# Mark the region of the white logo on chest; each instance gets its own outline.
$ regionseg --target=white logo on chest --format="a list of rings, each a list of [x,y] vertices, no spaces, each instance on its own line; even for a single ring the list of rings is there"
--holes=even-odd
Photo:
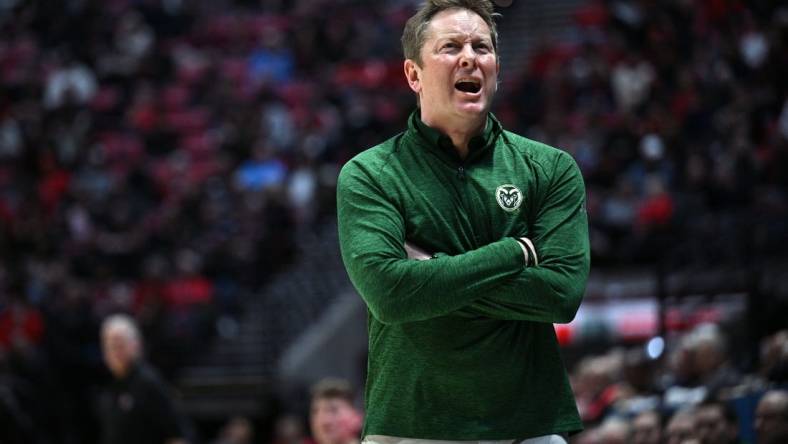
[[[495,193],[495,197],[497,202],[502,209],[508,212],[512,212],[518,209],[522,203],[523,200],[521,191],[515,186],[510,184],[504,184],[496,188]]]

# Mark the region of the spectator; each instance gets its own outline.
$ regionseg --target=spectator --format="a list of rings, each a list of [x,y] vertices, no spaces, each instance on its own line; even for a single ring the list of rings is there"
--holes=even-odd
[[[254,433],[254,429],[250,420],[244,417],[232,417],[222,429],[213,444],[251,444]]]
[[[665,434],[666,444],[695,444],[699,443],[695,431],[695,424],[694,411],[687,409],[676,412],[671,418],[666,425]]]
[[[700,404],[695,413],[695,428],[697,436],[701,444],[736,444],[740,442],[739,437],[739,429],[738,418],[735,411],[732,406],[727,403],[711,398],[709,398]]]
[[[631,440],[632,444],[660,444],[663,442],[662,429],[662,421],[660,413],[655,410],[648,410],[642,412],[635,417],[632,422],[632,436]]]
[[[697,405],[712,393],[718,393],[739,384],[741,378],[728,361],[725,339],[717,324],[701,324],[682,337],[677,350],[674,355],[674,365],[673,380],[665,392],[665,402],[669,408],[682,408]]]
[[[788,330],[781,330],[766,338],[761,343],[761,361],[760,376],[771,382],[778,383],[784,383],[788,382]]]
[[[142,358],[142,344],[139,332],[133,320],[126,315],[113,315],[104,320],[101,330],[102,347],[106,364],[115,379],[104,415],[104,426],[103,443],[108,444],[186,444],[186,433],[183,421],[167,388],[152,368],[147,365]]]
[[[631,436],[631,426],[627,421],[617,418],[606,419],[599,428],[598,433],[599,439],[601,443],[610,444],[626,444],[630,442]]]
[[[358,443],[360,438],[362,416],[354,406],[353,392],[347,381],[330,378],[319,381],[312,389],[310,421],[311,432],[316,444],[345,444]]]
[[[287,414],[277,418],[274,428],[274,435],[273,444],[305,444],[309,443],[305,435],[304,424],[301,418],[297,416],[289,414]]]
[[[784,390],[771,390],[764,395],[758,403],[755,415],[755,428],[757,436],[757,444],[779,444],[788,442],[788,391]]]
[[[729,388],[738,384],[741,376],[731,367],[728,357],[725,339],[718,325],[714,324],[702,324],[694,329],[694,346],[695,368],[698,373],[699,380],[703,382],[709,393],[715,393],[722,389]]]

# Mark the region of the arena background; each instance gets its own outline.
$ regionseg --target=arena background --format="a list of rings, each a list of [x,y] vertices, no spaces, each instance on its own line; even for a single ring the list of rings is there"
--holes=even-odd
[[[415,101],[403,80],[399,34],[416,1],[226,0],[1,0],[0,5],[0,401],[1,416],[35,425],[35,443],[91,443],[99,439],[98,401],[110,378],[101,360],[97,326],[108,313],[130,312],[143,327],[148,358],[176,389],[199,443],[213,443],[221,426],[234,416],[251,418],[257,442],[285,442],[285,418],[295,418],[307,436],[308,386],[323,376],[342,376],[361,388],[366,357],[364,306],[350,285],[337,252],[334,192],[338,170],[351,156],[401,131]],[[788,356],[788,263],[788,8],[777,1],[695,0],[519,0],[499,2],[502,76],[494,111],[506,128],[570,152],[581,167],[587,184],[593,265],[587,293],[577,318],[568,326],[556,326],[584,420],[591,430],[613,414],[626,418],[649,404],[672,410],[714,390],[736,405],[743,437],[752,441],[752,410],[765,388],[786,383]]]

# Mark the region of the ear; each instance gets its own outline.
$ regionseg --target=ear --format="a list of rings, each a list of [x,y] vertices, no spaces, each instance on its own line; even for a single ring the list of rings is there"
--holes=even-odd
[[[404,63],[404,71],[407,82],[412,91],[418,94],[421,89],[421,84],[420,80],[421,70],[415,61],[410,59],[406,59]]]

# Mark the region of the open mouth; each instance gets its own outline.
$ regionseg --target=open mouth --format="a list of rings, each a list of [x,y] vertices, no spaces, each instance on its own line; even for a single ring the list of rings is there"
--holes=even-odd
[[[480,81],[473,79],[459,79],[455,84],[455,88],[460,91],[473,94],[480,92],[481,86]]]

